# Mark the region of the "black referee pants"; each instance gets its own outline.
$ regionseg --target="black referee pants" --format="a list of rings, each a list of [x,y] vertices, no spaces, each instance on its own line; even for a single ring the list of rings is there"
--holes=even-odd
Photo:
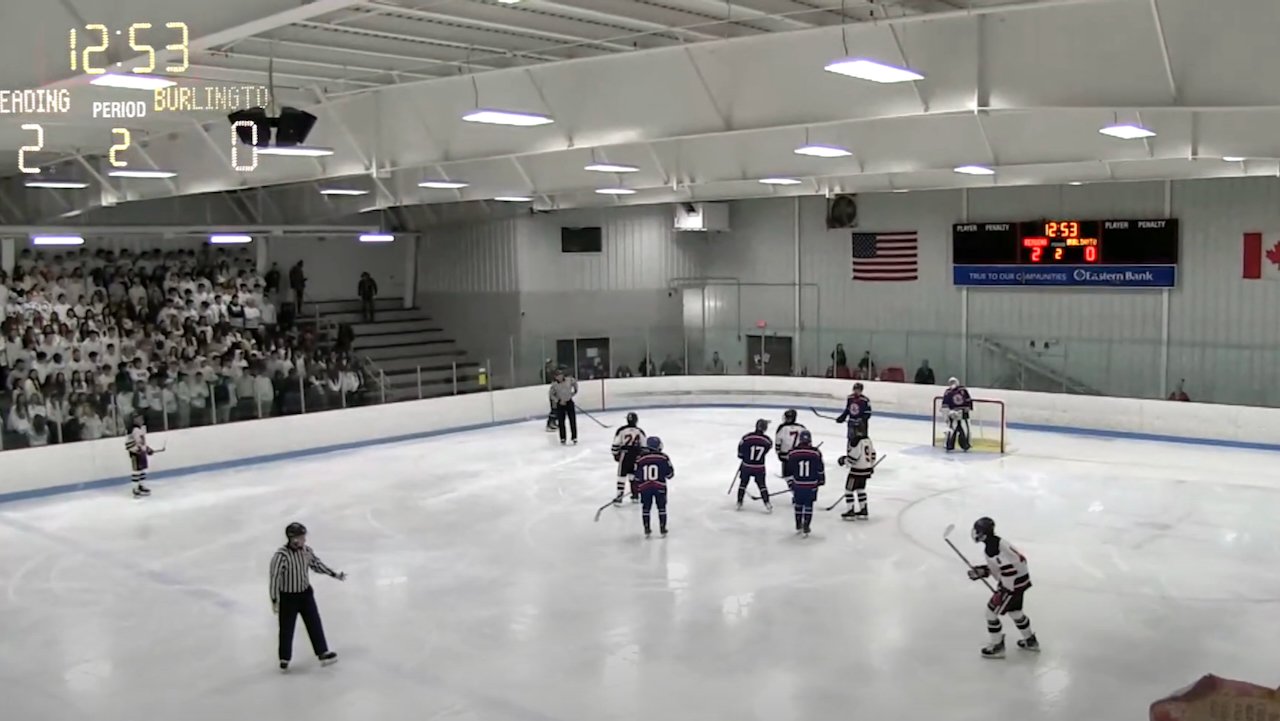
[[[566,439],[566,418],[571,431],[571,436],[572,440],[577,441],[578,435],[576,420],[576,407],[573,401],[571,400],[561,404],[557,405],[555,410],[556,414],[559,437],[563,443]]]
[[[278,611],[279,625],[279,660],[286,661],[291,660],[292,654],[293,638],[297,617],[301,615],[314,651],[317,657],[329,651],[320,616],[315,602],[313,589],[309,588],[305,591],[300,593],[281,592],[279,599]]]

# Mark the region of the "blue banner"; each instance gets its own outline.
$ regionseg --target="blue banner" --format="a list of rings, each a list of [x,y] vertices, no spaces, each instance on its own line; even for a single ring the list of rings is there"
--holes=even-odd
[[[1136,287],[1155,288],[1174,287],[1176,283],[1177,267],[1164,265],[1154,266],[1077,265],[1055,266],[955,265],[953,269],[953,283],[958,286],[1070,286],[1126,288]]]

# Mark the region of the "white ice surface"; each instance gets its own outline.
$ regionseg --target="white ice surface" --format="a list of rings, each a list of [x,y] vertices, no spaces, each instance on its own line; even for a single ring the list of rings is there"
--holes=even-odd
[[[562,448],[536,422],[154,483],[154,497],[135,502],[120,488],[0,505],[0,717],[17,721],[230,721],[235,719],[557,721],[665,720],[1144,720],[1147,703],[1207,672],[1271,684],[1280,665],[1275,621],[1280,600],[1280,524],[1275,523],[1280,454],[1013,431],[1011,455],[948,457],[925,447],[930,431],[925,423],[877,418],[871,426],[885,460],[870,485],[871,522],[852,524],[819,510],[811,539],[796,539],[786,504],[768,517],[756,505],[737,513],[727,495],[737,439],[759,415],[776,420],[778,410],[681,410],[643,411],[641,426],[664,438],[677,469],[670,500],[672,537],[645,541],[634,506],[593,514],[614,492],[609,432],[582,419],[583,445]],[[960,549],[976,558],[967,527],[980,515],[994,516],[1001,532],[1027,554],[1035,585],[1025,607],[1045,648],[1037,657],[1011,650],[1004,661],[982,661],[984,592],[942,542],[942,528],[955,522]],[[346,583],[316,578],[317,598],[339,665],[319,668],[299,627],[292,674],[274,671],[274,619],[269,610],[264,569],[286,523],[304,521],[320,558],[351,575]],[[842,428],[809,416],[837,477],[819,496],[823,506],[835,499]]]

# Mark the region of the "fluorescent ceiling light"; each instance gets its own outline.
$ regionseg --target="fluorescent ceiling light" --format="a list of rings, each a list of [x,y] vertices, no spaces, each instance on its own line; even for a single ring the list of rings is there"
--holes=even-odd
[[[879,83],[895,83],[917,81],[925,79],[923,75],[910,69],[889,65],[866,59],[845,59],[828,64],[824,69],[829,72]]]
[[[1082,186],[1084,182],[1080,181],[1070,181],[1067,185],[1074,186]]]
[[[236,234],[214,234],[209,237],[209,244],[246,244],[252,242],[252,237],[248,235]]]
[[[596,172],[609,173],[629,173],[638,172],[639,168],[635,166],[604,163],[593,163],[584,167],[584,170]]]
[[[113,177],[143,179],[167,179],[176,177],[177,173],[168,171],[152,170],[112,170],[107,174]]]
[[[83,237],[76,235],[58,235],[54,236],[33,236],[31,239],[32,244],[40,246],[74,246],[83,245],[84,241]]]
[[[601,188],[594,191],[598,194],[619,196],[624,195],[634,195],[637,191],[632,189],[624,188]]]
[[[853,155],[847,149],[835,146],[817,145],[805,145],[794,150],[794,154],[825,158],[847,157]]]
[[[54,189],[81,189],[89,187],[88,183],[77,181],[36,180],[26,182],[26,187],[31,188]]]
[[[489,109],[478,109],[462,117],[464,121],[476,123],[524,127],[530,127],[550,124],[555,121],[548,116],[539,114]]]
[[[1153,137],[1157,134],[1150,130],[1134,124],[1118,124],[1105,127],[1099,130],[1100,133],[1108,136],[1127,140],[1140,139]]]
[[[1237,156],[1223,156],[1222,160],[1226,162],[1243,162],[1247,160],[1247,157]]]
[[[498,3],[511,5],[518,4],[522,0],[498,0]]]
[[[994,175],[995,171],[992,169],[984,166],[970,165],[963,166],[955,167],[954,172],[961,174],[985,176]]]
[[[367,233],[359,236],[359,242],[371,243],[390,242],[394,241],[394,235],[383,233]]]
[[[266,147],[258,148],[256,152],[260,155],[302,157],[320,157],[331,156],[336,152],[332,149],[327,148],[296,146],[286,146],[282,147]]]
[[[418,187],[433,189],[460,189],[468,187],[469,184],[465,182],[441,180],[431,180],[418,183]]]
[[[501,202],[514,202],[518,203],[523,202],[532,202],[533,198],[524,196],[499,196],[492,199]]]
[[[801,180],[793,178],[780,177],[761,178],[758,182],[762,184],[770,185],[789,186],[801,184]]]
[[[910,192],[910,189],[895,189],[891,192],[896,193],[906,193]]]
[[[320,190],[320,195],[333,196],[361,196],[366,195],[371,191],[358,189],[332,188],[325,188]]]
[[[150,91],[172,87],[178,84],[170,79],[140,74],[109,74],[97,75],[89,84],[104,87]]]

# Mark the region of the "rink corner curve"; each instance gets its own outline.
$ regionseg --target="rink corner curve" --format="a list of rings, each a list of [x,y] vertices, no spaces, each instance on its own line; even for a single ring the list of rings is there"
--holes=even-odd
[[[506,390],[153,433],[152,444],[165,446],[168,452],[155,458],[150,478],[160,480],[465,432],[545,419],[548,397],[542,385]],[[1010,434],[1027,431],[1280,452],[1280,409],[1042,393],[973,388],[974,397],[1003,402]],[[812,408],[838,414],[851,385],[846,380],[757,376],[683,376],[583,381],[577,401],[587,413],[608,413],[647,408]],[[0,452],[0,504],[129,483],[128,461],[120,437],[103,440]],[[877,417],[930,422],[934,400],[941,387],[865,381]],[[1205,436],[1179,436],[1160,432],[1170,428],[1201,428]],[[605,424],[621,423],[617,418],[603,417]],[[922,429],[922,444],[928,441],[929,431]]]

